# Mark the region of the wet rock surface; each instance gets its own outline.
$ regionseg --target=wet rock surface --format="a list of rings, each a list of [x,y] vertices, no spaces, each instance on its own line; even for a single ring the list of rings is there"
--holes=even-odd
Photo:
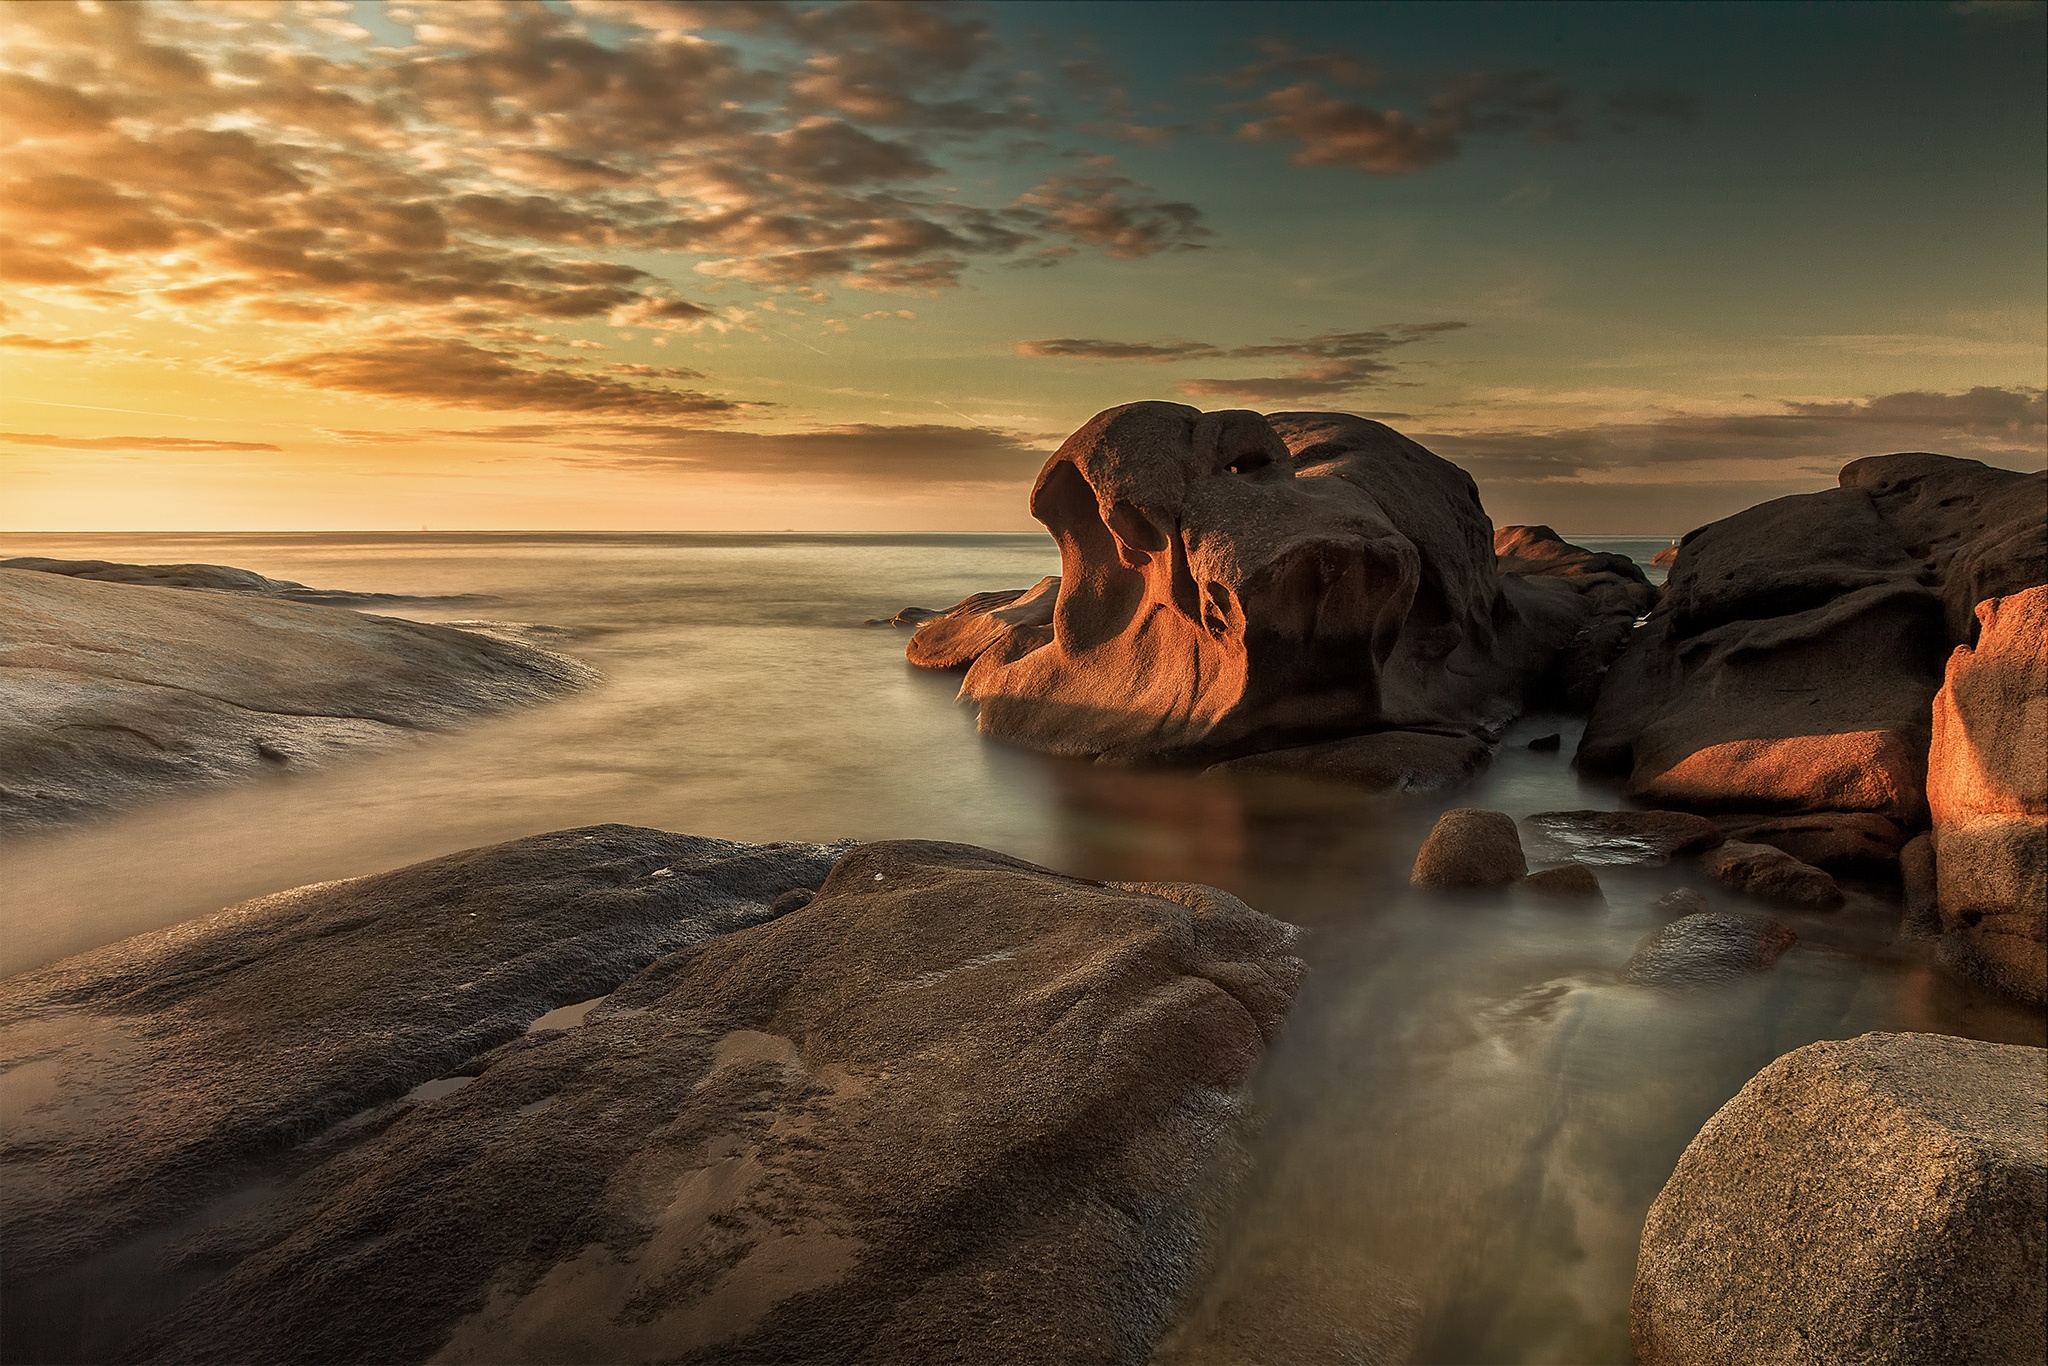
[[[1618,973],[1620,981],[1641,985],[1690,986],[1725,981],[1770,968],[1798,939],[1790,928],[1768,916],[1708,910],[1693,911],[1644,937]],[[1670,910],[1692,904],[1671,902]]]
[[[1662,603],[1609,671],[1577,756],[1586,771],[1627,775],[1631,795],[1662,804],[1720,812],[1872,812],[1912,825],[1923,816],[1929,708],[1948,646],[1968,639],[1968,610],[1956,606],[1972,592],[2017,590],[2048,577],[2040,547],[2048,533],[2044,479],[1941,456],[1916,454],[1860,459],[1844,469],[1838,489],[1774,500],[1688,534],[1671,568]]]
[[[1723,838],[1719,826],[1703,816],[1682,812],[1610,810],[1579,810],[1535,813],[1526,820],[1548,842],[1571,850],[1576,859],[1593,864],[1662,864],[1674,856],[1697,853],[1719,845]]]
[[[12,981],[11,1020],[26,1024],[61,1006],[138,1042],[117,1103],[157,1126],[73,1126],[106,1181],[74,1191],[59,1147],[23,1148],[9,1167],[50,1185],[36,1210],[8,1201],[9,1335],[32,1342],[36,1296],[97,1249],[221,1183],[258,1139],[273,1151],[248,1209],[170,1245],[163,1266],[189,1276],[187,1298],[113,1346],[143,1360],[1144,1360],[1200,1263],[1206,1204],[1230,1183],[1241,1086],[1279,1028],[1299,976],[1290,930],[1221,893],[1181,884],[1090,884],[968,846],[897,842],[857,847],[747,846],[608,827],[541,837],[371,879],[310,889]],[[580,1026],[523,1032],[545,1009],[588,994]],[[561,860],[566,887],[518,899],[528,876]],[[199,1059],[231,1059],[228,1077],[196,1076]],[[15,1257],[17,1222],[34,1231],[26,1260]],[[340,979],[315,1000],[297,988]]]
[[[1215,765],[1208,771],[1222,773],[1283,773],[1341,782],[1371,790],[1419,794],[1441,791],[1458,786],[1483,770],[1491,759],[1491,748],[1481,740],[1466,736],[1448,736],[1418,732],[1386,731],[1320,743],[1262,752]]]
[[[0,569],[0,830],[48,824],[193,785],[245,777],[278,766],[312,764],[350,748],[389,744],[490,711],[538,702],[594,682],[595,671],[557,654],[493,635],[280,600],[273,595],[106,582],[51,573]]]
[[[1630,1317],[1637,1360],[1655,1366],[1736,1361],[1948,1363],[2039,1361],[2048,1335],[2048,1112],[2043,1049],[1922,1034],[1869,1034],[1802,1047],[1766,1067],[1702,1128],[1651,1208],[1642,1239]]]
[[[1702,868],[1725,886],[1757,899],[1814,910],[1830,910],[1842,905],[1845,896],[1831,875],[1771,846],[1730,841],[1702,856]]]
[[[1504,886],[1522,878],[1529,872],[1514,819],[1498,811],[1463,808],[1449,811],[1439,818],[1418,852],[1410,876],[1411,885],[1424,887],[1473,888]]]
[[[1591,567],[1580,549],[1507,575],[1497,570],[1492,528],[1467,474],[1384,425],[1343,414],[1216,412],[1152,402],[1106,410],[1069,438],[1041,472],[1030,505],[1061,546],[1062,569],[1048,620],[1004,621],[1023,601],[951,612],[919,628],[909,657],[929,667],[954,667],[972,657],[960,695],[977,703],[984,733],[1055,753],[1126,761],[1209,761],[1366,730],[1413,729],[1479,732],[1517,714],[1565,653],[1595,669],[1633,621],[1630,593],[1650,591],[1610,566]]]
[[[1950,962],[2025,999],[2038,1002],[2048,996],[2048,588],[2035,588],[1978,604],[1979,637],[1975,646],[1958,646],[1948,662],[1944,686],[1935,701],[1928,792],[1933,821],[1932,850],[1945,956]]]
[[[1734,815],[1717,817],[1714,822],[1729,840],[1770,845],[1802,861],[1828,871],[1874,874],[1895,871],[1906,833],[1894,820],[1869,812],[1816,812],[1787,815]]]

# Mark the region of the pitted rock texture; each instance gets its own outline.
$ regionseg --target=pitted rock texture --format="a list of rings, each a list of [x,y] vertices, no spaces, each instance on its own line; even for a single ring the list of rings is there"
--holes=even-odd
[[[538,702],[596,681],[596,672],[567,658],[493,635],[286,601],[273,595],[106,582],[52,573],[0,568],[0,829],[44,825],[206,782],[246,777],[280,765],[314,764],[345,749],[389,744],[490,711]]]
[[[1563,652],[1598,653],[1589,622],[1631,610],[1608,602],[1608,574],[1562,574],[1551,563],[1505,577],[1496,570],[1492,530],[1470,477],[1386,426],[1343,414],[1214,412],[1152,401],[1106,410],[1069,438],[1039,475],[1030,508],[1061,545],[1062,567],[1048,620],[1007,620],[1025,601],[962,607],[919,628],[909,657],[936,668],[973,656],[960,695],[977,703],[984,733],[1057,753],[1125,761],[1211,761],[1373,729],[1487,730],[1517,713]]]
[[[1480,888],[1504,886],[1525,877],[1528,870],[1515,822],[1503,812],[1472,808],[1448,810],[1439,818],[1419,850],[1411,871],[1410,884],[1421,887],[1454,888]]]
[[[1246,1079],[1277,1033],[1302,969],[1288,951],[1296,932],[1206,887],[1084,882],[968,846],[907,841],[860,846],[837,860],[818,846],[752,847],[607,827],[594,840],[617,848],[574,875],[625,880],[575,897],[530,896],[477,928],[467,913],[519,883],[506,859],[573,858],[587,831],[479,852],[486,875],[449,905],[450,875],[405,869],[351,914],[349,885],[300,893],[340,934],[329,956],[366,959],[360,989],[309,1003],[295,998],[314,964],[241,952],[202,930],[150,954],[48,970],[38,1000],[84,998],[98,1017],[179,1056],[220,1057],[293,1097],[253,1207],[171,1247],[161,1273],[191,1293],[113,1345],[126,1358],[153,1360],[1144,1361],[1202,1262],[1208,1215],[1243,1165],[1233,1137]],[[592,920],[630,926],[631,957],[591,972],[575,947],[488,1031],[443,1016],[514,942],[548,944]],[[366,1099],[354,1069],[388,1068],[387,1050],[336,1013],[397,1011],[448,1077],[341,1125],[308,1123]],[[138,1066],[118,1104],[185,1125],[184,1149],[209,1153],[236,1111],[168,1118],[194,1079]],[[577,1027],[519,1033],[544,1006],[610,990]],[[99,1136],[147,1174],[166,1144],[116,1130]],[[65,1230],[91,1226],[58,1207],[36,1220],[42,1242],[77,1253]],[[438,931],[468,950],[444,963],[418,936]],[[421,1079],[417,1066],[376,1082],[370,1099]],[[279,944],[306,945],[308,925],[269,926]],[[183,998],[194,962],[212,965],[198,1000]],[[381,987],[375,968],[396,962],[415,979]],[[245,1028],[215,997],[255,1014]]]
[[[1978,604],[1980,628],[1976,646],[1957,646],[1948,662],[1944,687],[1935,700],[1928,794],[1933,820],[1932,850],[1945,959],[2017,995],[2038,1002],[2048,995],[2048,588],[2038,587]]]
[[[1929,1366],[2040,1361],[2048,1334],[2048,1108],[2043,1049],[1922,1034],[1871,1034],[1801,1047],[1766,1067],[1702,1127],[1649,1212],[1641,1243],[1630,1316],[1636,1359],[1648,1366],[1706,1366],[1725,1362]]]
[[[1589,772],[1627,775],[1629,794],[1658,804],[1732,813],[1843,812],[1880,814],[1910,827],[1923,821],[1930,708],[1948,646],[1968,640],[1970,593],[2009,592],[2048,580],[2048,476],[2021,474],[1939,455],[1907,454],[1857,460],[1842,470],[1839,489],[1773,500],[1688,534],[1674,560],[1661,604],[1608,671],[1576,759]]]

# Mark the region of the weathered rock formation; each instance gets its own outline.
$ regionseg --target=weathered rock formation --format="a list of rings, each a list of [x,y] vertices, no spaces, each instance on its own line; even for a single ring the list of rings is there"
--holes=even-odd
[[[1530,705],[1584,712],[1594,705],[1607,669],[1627,643],[1636,621],[1655,606],[1658,595],[1641,568],[1627,556],[1588,550],[1564,541],[1548,526],[1506,526],[1495,532],[1496,563],[1505,587],[1527,613],[1533,594],[1568,590],[1582,601],[1559,600],[1552,609],[1563,617],[1578,616],[1580,624],[1554,654],[1529,695]]]
[[[1768,916],[1707,910],[1692,911],[1642,938],[1617,975],[1620,981],[1639,985],[1694,986],[1725,981],[1765,970],[1798,941],[1789,927]],[[1668,898],[1659,905],[1690,905]]]
[[[1610,670],[1578,752],[1582,769],[1628,775],[1630,794],[1660,804],[1728,812],[1869,812],[1912,825],[1923,817],[1929,710],[1949,644],[1967,642],[1967,607],[1959,618],[1956,605],[1974,592],[2010,592],[2048,579],[2048,485],[2043,478],[1936,455],[1908,454],[1857,460],[1843,470],[1840,489],[1774,500],[1692,532],[1684,539],[1658,607]]]
[[[1027,594],[984,606],[970,601],[919,628],[908,656],[931,667],[956,667],[971,655],[961,697],[977,701],[984,733],[1057,753],[1129,761],[1210,760],[1371,730],[1487,731],[1516,714],[1528,698],[1570,689],[1554,668],[1567,655],[1570,678],[1606,664],[1599,652],[1620,641],[1648,589],[1603,560],[1530,531],[1521,572],[1498,572],[1493,531],[1467,474],[1384,425],[1343,414],[1216,412],[1152,401],[1108,410],[1074,433],[1042,470],[1030,506],[1061,546],[1062,575]]]
[[[527,839],[372,878],[307,888],[15,978],[0,993],[0,1060],[46,1082],[4,1136],[5,1359],[1144,1361],[1203,1257],[1205,1204],[1229,1185],[1241,1086],[1277,1031],[1300,974],[1289,929],[1206,887],[1087,883],[965,845],[747,846],[616,826]]]
[[[1888,1363],[1909,1366],[2040,1361],[2048,1333],[2048,1101],[2042,1049],[1921,1034],[1872,1034],[1800,1048],[1766,1067],[1701,1129],[1650,1210],[1642,1238],[1631,1309],[1636,1359],[1648,1366],[1706,1366],[1725,1362]]]
[[[0,828],[32,827],[206,781],[237,778],[282,765],[314,763],[344,748],[382,744],[485,712],[544,700],[595,680],[594,671],[558,655],[487,634],[281,600],[275,595],[103,582],[55,573],[0,569]]]
[[[2026,999],[2040,1002],[2048,992],[2048,588],[2038,587],[1976,604],[1981,627],[1975,647],[1959,645],[1948,660],[1945,682],[1934,703],[1928,791],[1932,817],[1936,898],[1948,960]]]

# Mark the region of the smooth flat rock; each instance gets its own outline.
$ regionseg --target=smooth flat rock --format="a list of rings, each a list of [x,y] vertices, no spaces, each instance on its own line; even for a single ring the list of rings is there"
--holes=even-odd
[[[1516,715],[1569,653],[1579,672],[1604,666],[1603,641],[1617,648],[1635,612],[1609,591],[1618,574],[1499,573],[1477,487],[1465,472],[1384,425],[1346,414],[1217,412],[1147,401],[1105,410],[1069,437],[1040,472],[1029,507],[1061,546],[1062,571],[1046,619],[1006,620],[1024,602],[956,610],[919,628],[907,656],[925,667],[950,668],[972,658],[959,695],[976,704],[983,733],[1048,752],[1127,763],[1201,763],[1375,729],[1479,732]]]
[[[1676,855],[1697,853],[1721,844],[1723,836],[1713,821],[1695,814],[1683,812],[1616,810],[1573,810],[1536,813],[1525,819],[1547,842],[1570,850],[1577,861],[1603,865],[1660,865]]]
[[[1321,743],[1256,753],[1214,765],[1207,771],[1221,773],[1284,773],[1335,781],[1372,790],[1424,794],[1446,790],[1470,780],[1490,763],[1492,749],[1478,738],[1403,731],[1385,731]]]
[[[1409,878],[1413,886],[1448,888],[1476,888],[1503,886],[1521,879],[1529,872],[1514,819],[1498,811],[1465,808],[1445,812],[1437,821],[1418,853]]]
[[[285,600],[312,604],[362,607],[372,605],[478,603],[493,601],[488,595],[412,595],[315,588],[293,581],[276,579],[236,567],[194,563],[142,565],[96,560],[72,560],[30,556],[0,559],[0,569],[17,569],[54,574],[91,581],[261,595]]]
[[[416,1067],[377,1086],[417,1088],[348,1124],[272,1125],[278,1155],[250,1209],[174,1246],[159,1274],[191,1277],[191,1293],[118,1345],[132,1359],[549,1361],[554,1360],[1143,1361],[1202,1264],[1206,1211],[1241,1165],[1232,1137],[1246,1079],[1279,1029],[1302,967],[1286,950],[1296,933],[1224,894],[1180,884],[1091,884],[967,846],[895,841],[839,852],[814,846],[750,847],[611,828],[597,835],[629,851],[578,874],[617,879],[539,918],[538,943],[595,917],[633,925],[632,960],[547,968],[500,1027],[438,1030],[443,1002],[466,1003],[482,967],[422,952],[422,929],[467,931],[507,878],[450,907],[440,886],[388,889],[389,911],[353,933],[419,980],[336,995],[401,1012],[445,1062],[424,1087]],[[331,1075],[299,1079],[301,1049],[383,1065],[385,1041],[291,995],[310,964],[216,953],[203,932],[178,948],[215,965],[208,1003],[174,1000],[187,976],[159,951],[132,967],[63,965],[104,1017],[136,1036],[179,1035],[194,1059],[246,1050],[245,1074],[285,1076],[301,1113],[344,1110]],[[128,1110],[168,1110],[185,1087],[156,1066],[136,1068]],[[547,1007],[605,993],[573,1028],[520,1032]],[[273,1003],[231,1040],[212,998]],[[496,958],[521,916],[507,912],[474,933],[480,958]],[[117,1130],[103,1138],[146,1165],[162,1144]],[[211,1147],[205,1117],[185,1120],[189,1148]],[[533,859],[569,852],[585,835],[565,831]],[[35,1226],[81,1228],[59,1202]],[[303,928],[278,925],[273,935],[305,946]]]
[[[1771,846],[1730,841],[1702,856],[1702,868],[1724,885],[1758,899],[1814,910],[1829,910],[1841,906],[1845,897],[1831,875]]]
[[[0,569],[0,829],[39,826],[206,782],[241,778],[281,766],[310,765],[347,749],[390,744],[488,712],[542,701],[593,682],[596,672],[560,655],[489,634],[286,601],[267,595],[107,582],[43,572]]]
[[[1768,969],[1798,938],[1786,925],[1766,916],[1705,910],[1691,912],[1642,938],[1618,974],[1620,981],[1642,985],[1690,986],[1721,982]],[[1658,904],[1673,910],[1692,902],[1678,903],[1676,892]]]
[[[2040,1361],[2048,1336],[2048,1056],[2042,1049],[1921,1034],[1870,1034],[1800,1047],[1765,1068],[1700,1130],[1650,1210],[1640,1248],[1630,1316],[1637,1360],[1648,1366],[1719,1366],[1724,1362],[1940,1366]]]
[[[1977,604],[1977,644],[1957,646],[1948,661],[1944,685],[1934,704],[1927,796],[1932,810],[1936,895],[1942,925],[1944,957],[1955,965],[2026,1000],[2048,999],[2048,587],[2037,587]]]

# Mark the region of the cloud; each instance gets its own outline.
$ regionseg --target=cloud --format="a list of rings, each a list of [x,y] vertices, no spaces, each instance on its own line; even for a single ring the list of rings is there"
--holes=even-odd
[[[0,334],[0,346],[49,351],[71,351],[91,348],[95,344],[90,338],[49,338],[19,333]]]
[[[1196,398],[1228,397],[1253,402],[1283,402],[1332,397],[1379,384],[1397,368],[1386,356],[1395,349],[1468,326],[1460,321],[1440,321],[1421,324],[1396,324],[1364,331],[1336,331],[1226,349],[1206,342],[1182,340],[1132,343],[1090,338],[1050,338],[1012,343],[1017,354],[1034,357],[1140,361],[1157,363],[1224,358],[1283,358],[1297,362],[1293,373],[1241,378],[1197,378],[1179,381],[1174,388],[1183,395]]]
[[[1579,137],[1570,88],[1540,71],[1469,72],[1428,98],[1415,114],[1327,94],[1315,79],[1303,80],[1267,92],[1244,107],[1264,116],[1242,123],[1237,134],[1244,141],[1301,143],[1291,160],[1300,166],[1338,166],[1381,174],[1410,173],[1457,157],[1467,136],[1518,134],[1531,143],[1571,143]]]
[[[455,340],[420,337],[385,339],[374,346],[310,351],[238,367],[247,373],[292,380],[317,388],[366,396],[486,410],[525,410],[721,420],[764,405],[735,402],[694,391],[657,388],[550,367],[520,364],[516,355]]]
[[[282,448],[270,443],[230,441],[156,436],[67,437],[45,434],[0,432],[0,443],[61,449],[88,450],[157,450],[174,452],[243,451],[277,452]]]
[[[1017,200],[1020,216],[1046,230],[1099,249],[1113,257],[1131,259],[1163,252],[1182,252],[1202,249],[1201,239],[1213,235],[1200,221],[1201,213],[1193,204],[1152,200],[1148,189],[1128,177],[1112,175],[1052,176]]]

